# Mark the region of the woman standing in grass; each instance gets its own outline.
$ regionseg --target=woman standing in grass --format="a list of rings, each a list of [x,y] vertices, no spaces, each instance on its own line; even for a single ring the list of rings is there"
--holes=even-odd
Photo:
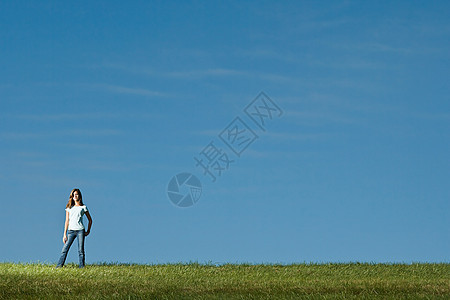
[[[69,250],[76,236],[78,240],[79,266],[82,269],[85,265],[85,257],[84,244],[85,236],[89,235],[92,224],[92,219],[87,208],[83,203],[81,193],[79,189],[73,189],[66,207],[66,216],[63,240],[64,245],[62,249],[60,258],[56,267],[63,267]],[[85,229],[83,222],[83,217],[85,214],[89,222],[87,232]]]

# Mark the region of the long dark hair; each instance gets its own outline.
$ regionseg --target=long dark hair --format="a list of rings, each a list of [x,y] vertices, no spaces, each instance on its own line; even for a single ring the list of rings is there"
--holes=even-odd
[[[73,199],[75,191],[76,192],[78,192],[79,196],[79,201],[81,205],[84,205],[82,200],[82,196],[81,191],[77,188],[76,188],[72,190],[70,194],[70,197],[66,206],[66,208],[72,208],[75,204],[75,200]]]

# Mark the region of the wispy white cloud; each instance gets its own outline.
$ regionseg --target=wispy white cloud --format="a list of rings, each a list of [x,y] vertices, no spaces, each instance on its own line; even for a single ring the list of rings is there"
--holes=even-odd
[[[300,141],[323,140],[324,140],[334,135],[327,133],[311,133],[289,132],[275,132],[271,131],[266,133],[261,137],[264,138],[268,138],[280,140],[284,140],[293,141],[293,140]]]
[[[87,150],[85,149],[91,150],[95,149],[96,150],[106,150],[110,147],[108,145],[104,145],[95,143],[55,143],[51,144],[54,145],[56,147],[61,147],[73,149],[80,149]]]
[[[214,69],[192,70],[184,71],[180,71],[164,72],[163,75],[164,76],[172,78],[178,78],[187,79],[200,78],[212,76],[248,76],[248,73],[244,71],[238,70],[219,68],[212,68]]]
[[[354,117],[350,117],[341,113],[328,111],[290,111],[285,115],[289,118],[293,118],[300,123],[311,125],[321,125],[330,123],[353,124],[358,123],[360,120]]]
[[[338,49],[349,51],[349,53],[372,53],[370,52],[379,53],[389,54],[410,55],[417,55],[438,53],[442,51],[442,49],[435,48],[425,45],[418,45],[414,44],[408,45],[396,45],[392,43],[376,41],[364,42],[348,42],[348,41],[343,43],[324,42],[329,46]]]
[[[140,66],[126,65],[114,63],[106,63],[102,65],[105,68],[117,69],[125,72],[142,74],[150,76],[155,76],[169,78],[178,78],[182,79],[193,78],[197,78],[207,76],[222,76],[231,74],[235,75],[239,72],[233,71],[235,70],[216,68],[218,69],[192,70],[177,70],[173,71],[161,70],[156,70],[151,68]]]
[[[54,157],[51,153],[43,152],[20,152],[18,153],[12,153],[8,154],[9,160],[5,162],[4,167],[13,170],[20,166],[20,169],[25,168],[30,172],[44,168],[47,170],[51,170],[55,171],[64,170],[67,168],[65,159]],[[152,169],[154,166],[148,163],[126,162],[115,159],[92,159],[81,156],[71,157],[70,162],[76,165],[77,169],[95,171],[115,171],[119,172],[126,171],[130,171],[142,169]]]
[[[18,119],[32,121],[57,121],[78,120],[82,120],[115,119],[142,119],[153,118],[161,115],[159,115],[148,113],[118,113],[98,112],[93,113],[76,113],[78,114],[70,113],[41,114],[0,114],[1,118]]]
[[[147,169],[151,170],[152,166],[148,164],[138,163],[123,163],[116,161],[100,161],[97,160],[93,161],[83,161],[77,162],[77,167],[81,169],[96,171],[108,171],[123,172],[136,170],[141,169]]]
[[[305,140],[322,139],[327,137],[328,135],[324,133],[306,133],[284,132],[285,133],[279,132],[268,131],[264,132],[258,134],[260,139],[264,139],[265,137],[274,139],[295,140]],[[219,134],[225,129],[223,128],[219,130],[209,130],[199,131],[194,134],[200,135],[207,136],[205,137],[215,138],[219,139]],[[353,121],[343,119],[335,122],[342,122],[349,123]],[[205,147],[206,145],[208,143],[205,143]],[[209,141],[205,140],[207,142]]]
[[[143,69],[139,72],[151,76],[164,77],[172,79],[191,80],[196,80],[213,77],[231,77],[238,79],[258,80],[268,82],[280,84],[285,84],[293,86],[307,86],[312,88],[329,87],[335,87],[354,88],[359,90],[364,89],[373,89],[376,84],[356,78],[351,79],[343,78],[332,78],[324,81],[323,78],[310,78],[312,77],[293,75],[287,75],[280,73],[269,72],[264,70],[258,71],[252,71],[236,69],[213,68],[211,69],[181,70],[177,71],[165,71],[159,72],[152,70],[147,70]],[[361,62],[359,66],[357,66],[355,62],[355,67],[364,67],[368,68],[370,65],[363,66]],[[137,72],[136,68],[131,67],[132,71]],[[126,70],[128,68],[123,66],[122,70]]]
[[[50,131],[45,132],[0,132],[0,138],[5,139],[34,139],[54,137],[65,136],[75,136],[73,137],[82,136],[98,137],[103,136],[112,136],[123,135],[124,131],[120,130],[108,129],[94,129],[90,130],[64,130],[49,132]]]
[[[213,68],[169,71],[165,70],[157,70],[143,66],[134,66],[108,63],[101,66],[105,68],[111,68],[123,71],[155,77],[161,78],[162,77],[175,80],[197,80],[214,77],[217,78],[230,78],[250,80],[259,80],[265,82],[294,86],[298,87],[300,86],[313,88],[332,87],[339,87],[356,89],[360,90],[364,89],[368,90],[372,90],[376,88],[376,84],[372,82],[359,78],[329,78],[325,80],[322,78],[314,78],[309,76],[293,74],[279,73],[261,70],[257,71],[251,70],[224,68]],[[382,64],[355,58],[343,63],[336,63],[329,66],[336,68],[347,67],[355,69],[369,69],[384,68]],[[326,62],[308,60],[307,64],[327,66]],[[271,56],[272,54],[276,58],[280,58],[280,55],[267,51],[263,51],[264,55]],[[293,56],[287,60],[299,60]]]
[[[144,96],[151,97],[167,97],[170,96],[166,93],[161,92],[147,89],[143,88],[137,88],[118,85],[106,84],[82,84],[82,86],[90,88],[99,89],[114,93],[125,94]]]
[[[391,69],[394,67],[391,65],[389,65],[383,62],[371,60],[366,60],[356,57],[352,58],[344,58],[337,60],[329,60],[325,59],[319,60],[309,60],[309,64],[316,66],[327,68],[340,69],[366,70],[380,70]]]
[[[401,109],[393,104],[385,104],[381,102],[377,102],[372,99],[348,97],[344,97],[334,94],[322,92],[312,92],[305,95],[297,97],[290,96],[288,97],[279,97],[278,100],[283,103],[285,103],[287,113],[292,112],[295,117],[296,112],[301,113],[306,111],[298,109],[299,105],[309,107],[309,112],[314,113],[332,113],[334,112],[344,114],[357,112],[364,113],[374,113],[394,111]]]
[[[202,69],[180,70],[169,71],[165,70],[155,70],[150,68],[116,64],[104,64],[103,67],[121,70],[126,72],[137,73],[155,77],[163,77],[171,79],[194,80],[212,77],[231,77],[242,78],[257,79],[271,82],[286,83],[298,83],[303,79],[295,77],[270,72],[258,71],[259,72],[245,70],[225,68],[210,68]]]
[[[102,179],[100,178],[92,178],[88,180],[80,179],[79,177],[75,178],[71,178],[70,172],[57,173],[51,174],[53,175],[44,174],[40,171],[43,168],[47,168],[53,164],[47,163],[41,166],[35,165],[36,168],[33,167],[31,162],[31,164],[26,164],[23,166],[27,168],[26,172],[21,171],[17,171],[13,169],[8,173],[7,179],[17,182],[26,183],[37,184],[40,186],[49,186],[53,188],[56,186],[65,186],[72,187],[75,182],[77,186],[90,186],[103,184]]]
[[[243,49],[237,49],[234,51],[234,55],[242,57],[256,59],[275,60],[282,61],[299,63],[300,62],[306,62],[306,60],[301,58],[298,54],[294,54],[280,51],[279,49],[273,50],[266,48],[255,48],[251,49],[245,48]]]
[[[92,90],[99,90],[117,94],[126,94],[131,95],[144,96],[154,98],[167,98],[173,96],[168,93],[150,89],[139,87],[133,87],[116,84],[100,83],[86,83],[68,82],[64,83],[58,82],[37,82],[33,84],[36,86],[49,88],[62,87],[72,87],[85,89]]]
[[[418,48],[407,47],[403,47],[386,44],[387,43],[373,42],[375,43],[370,43],[361,45],[360,48],[364,49],[367,51],[388,52],[403,54],[410,54],[418,50],[416,49]]]

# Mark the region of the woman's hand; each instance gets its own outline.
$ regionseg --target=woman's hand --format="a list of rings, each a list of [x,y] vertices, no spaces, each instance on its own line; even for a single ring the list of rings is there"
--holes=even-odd
[[[63,243],[65,244],[67,241],[67,237],[65,234],[63,237]]]

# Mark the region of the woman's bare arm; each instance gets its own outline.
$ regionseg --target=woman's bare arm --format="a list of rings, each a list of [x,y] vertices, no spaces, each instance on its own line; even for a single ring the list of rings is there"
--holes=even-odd
[[[88,220],[88,228],[86,232],[85,231],[85,236],[89,235],[92,224],[92,218],[88,210],[87,212],[86,210],[85,214]]]
[[[66,217],[64,229],[63,239],[63,243],[66,243],[67,239],[67,231],[69,224],[69,213],[70,212],[66,211]]]

